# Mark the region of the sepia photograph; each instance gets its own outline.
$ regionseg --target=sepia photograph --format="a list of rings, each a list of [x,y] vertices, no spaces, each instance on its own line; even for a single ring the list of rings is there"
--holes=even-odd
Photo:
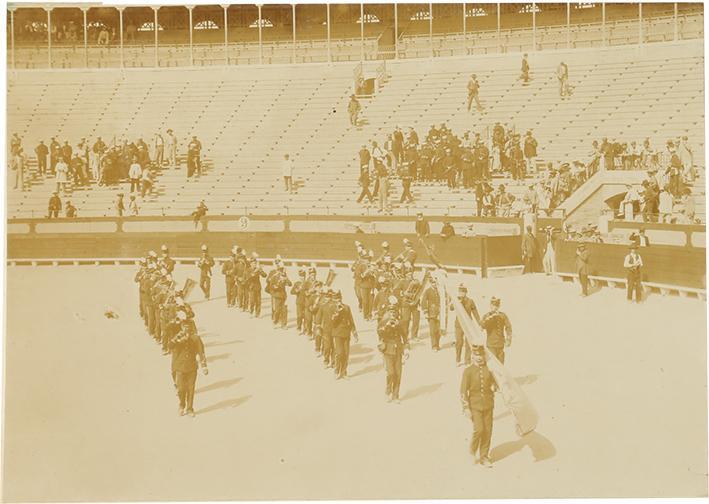
[[[1,501],[13,503],[203,501],[586,498],[707,498],[709,485],[708,458],[704,2],[316,3],[277,4],[5,2],[5,255]]]

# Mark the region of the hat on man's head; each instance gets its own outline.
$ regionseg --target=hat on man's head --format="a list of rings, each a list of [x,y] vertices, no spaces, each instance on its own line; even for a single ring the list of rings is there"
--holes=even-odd
[[[490,300],[490,303],[494,305],[498,306],[501,304],[501,300],[497,297],[493,296]]]
[[[202,244],[201,246],[201,250],[203,251],[207,251],[208,249],[207,245],[206,244]]]
[[[473,355],[479,356],[481,357],[485,357],[485,347],[480,345],[473,345],[472,347],[472,351]]]
[[[460,285],[459,283],[458,290],[460,292],[467,292],[467,288],[462,282]]]

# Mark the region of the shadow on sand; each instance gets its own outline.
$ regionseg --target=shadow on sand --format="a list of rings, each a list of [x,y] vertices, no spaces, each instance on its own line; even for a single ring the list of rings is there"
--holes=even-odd
[[[197,415],[199,415],[228,408],[234,408],[240,406],[251,398],[251,394],[237,398],[225,400],[199,410],[194,413]]]
[[[536,462],[550,459],[556,455],[556,449],[549,439],[542,435],[536,432],[532,432],[515,441],[507,442],[493,448],[491,452],[491,460],[496,461],[501,460],[511,455],[520,451],[525,447],[529,447],[531,450]]]

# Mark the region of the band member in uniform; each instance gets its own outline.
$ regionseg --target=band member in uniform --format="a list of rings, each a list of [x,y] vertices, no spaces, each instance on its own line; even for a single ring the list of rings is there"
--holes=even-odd
[[[169,256],[169,251],[167,246],[164,243],[161,247],[161,251],[162,255],[159,261],[160,262],[160,266],[168,271],[168,273],[172,274],[174,270],[175,265],[175,261]]]
[[[365,268],[361,274],[360,293],[362,301],[362,309],[365,320],[372,320],[372,308],[374,296],[373,291],[376,285],[376,269],[373,263],[368,259],[365,264]]]
[[[266,278],[267,275],[261,266],[258,259],[258,255],[255,251],[249,261],[250,263],[249,276],[245,283],[248,294],[248,309],[252,317],[260,318],[262,300],[261,289],[262,291],[261,278]]]
[[[193,401],[198,367],[201,367],[204,375],[208,374],[203,342],[197,333],[193,320],[187,318],[183,312],[178,312],[177,316],[181,322],[180,330],[170,343],[172,354],[172,366],[178,391],[179,405],[179,412],[181,416],[187,414],[194,417]]]
[[[235,293],[236,289],[235,272],[238,247],[234,246],[231,250],[231,257],[222,264],[221,271],[225,278],[226,298],[227,307],[233,307],[235,303]]]
[[[244,312],[249,311],[249,302],[250,300],[248,286],[248,280],[251,276],[251,269],[253,265],[247,258],[245,249],[239,248],[237,251],[237,257],[234,272],[235,270],[235,304],[238,304],[239,308]]]
[[[440,323],[440,297],[435,278],[431,277],[429,284],[423,294],[421,302],[421,307],[428,322],[431,342],[431,346],[434,351],[440,351],[440,345],[441,332]]]
[[[417,258],[417,254],[413,247],[412,241],[405,239],[403,241],[404,246],[404,250],[401,255],[401,260],[410,264],[412,268],[415,267],[415,263]]]
[[[455,338],[456,364],[460,366],[463,347],[465,348],[464,365],[470,365],[471,359],[471,347],[469,343],[466,339],[461,325],[456,316],[455,327]],[[467,288],[461,283],[458,288],[458,298],[468,316],[480,326],[481,321],[479,313],[473,300],[467,296]],[[454,310],[452,303],[450,303],[450,311]]]
[[[389,306],[388,300],[392,295],[391,284],[386,276],[383,275],[378,277],[377,292],[374,298],[373,309],[375,315],[378,321],[384,316]]]
[[[139,268],[134,277],[134,282],[138,284],[139,298],[139,314],[141,318],[144,318],[144,314],[143,310],[144,306],[144,295],[143,291],[141,287],[141,281],[144,275],[146,275],[148,270],[147,263],[147,259],[141,257],[139,260]]]
[[[504,364],[505,354],[504,348],[511,346],[512,336],[512,328],[511,323],[507,315],[500,311],[501,300],[492,296],[490,303],[490,312],[486,313],[483,317],[480,324],[486,330],[487,334],[486,346],[490,351],[500,362]]]
[[[292,282],[287,278],[284,264],[278,264],[277,273],[271,278],[270,292],[274,300],[274,326],[285,330],[287,326],[287,302],[286,286],[291,286]]]
[[[407,267],[405,275],[409,282],[402,294],[401,303],[401,320],[408,342],[418,338],[418,334],[420,323],[420,302],[422,285],[419,281],[413,278],[413,270]]]
[[[200,287],[204,293],[205,299],[209,300],[210,296],[212,269],[214,265],[214,261],[209,254],[207,245],[203,244],[201,247],[202,255],[197,264],[200,271]]]
[[[355,342],[359,341],[350,307],[342,302],[342,296],[339,291],[334,295],[335,305],[334,313],[332,316],[332,332],[334,344],[335,362],[334,368],[337,379],[347,378],[347,368],[349,359],[350,341],[350,336],[354,337]]]
[[[306,286],[305,271],[301,268],[298,272],[299,278],[292,287],[291,291],[291,295],[294,295],[296,299],[296,315],[297,329],[300,335],[304,334],[305,303],[306,293]]]
[[[362,295],[362,283],[363,273],[367,268],[366,251],[358,245],[358,256],[351,268],[353,274],[354,288],[358,303],[358,309],[363,312],[364,301]]]
[[[314,310],[316,309],[315,304],[318,300],[322,286],[321,282],[314,280],[314,276],[309,278],[308,282],[309,287],[305,295],[304,331],[311,341],[314,337],[313,332],[313,326]]]
[[[398,300],[392,295],[389,304],[391,307],[379,321],[378,326],[378,335],[379,341],[378,348],[383,355],[387,377],[385,394],[389,402],[395,401],[399,403],[399,393],[402,373],[404,352],[409,348],[408,341],[401,325],[398,313]]]
[[[315,350],[318,356],[323,355],[323,311],[330,302],[331,300],[325,288],[322,284],[319,284],[320,287],[319,294],[311,306],[311,310],[313,314],[313,329],[315,345]]]
[[[498,389],[492,374],[486,365],[485,350],[482,346],[474,346],[473,351],[473,363],[464,370],[461,382],[460,396],[464,414],[472,420],[474,429],[470,449],[475,459],[475,463],[479,463],[491,469],[492,465],[489,455],[493,424],[494,392]]]

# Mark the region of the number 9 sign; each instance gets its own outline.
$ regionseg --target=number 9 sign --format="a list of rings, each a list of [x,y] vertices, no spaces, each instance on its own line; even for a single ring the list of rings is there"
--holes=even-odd
[[[239,228],[242,230],[247,230],[250,222],[248,218],[249,217],[243,216],[239,218]]]

